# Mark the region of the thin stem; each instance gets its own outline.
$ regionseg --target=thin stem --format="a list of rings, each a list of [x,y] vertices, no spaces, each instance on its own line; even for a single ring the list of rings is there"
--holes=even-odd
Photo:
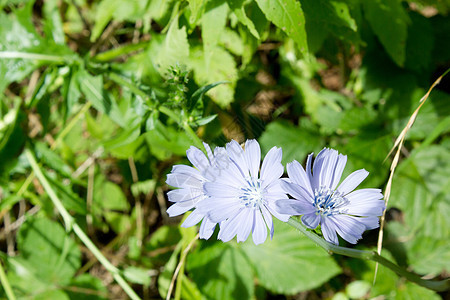
[[[410,272],[381,256],[376,251],[369,251],[353,249],[334,245],[326,241],[308,229],[307,227],[297,220],[291,217],[287,223],[298,230],[330,254],[334,253],[355,258],[374,261],[383,265],[391,270],[400,276],[404,277],[410,281],[429,289],[440,292],[450,289],[450,280],[432,281],[423,279],[414,273]]]
[[[194,145],[200,149],[203,149],[203,144],[201,140],[191,127],[189,125],[186,121],[182,121],[180,116],[167,107],[161,106],[160,108],[159,106],[159,111],[166,115],[174,121],[181,127],[183,128],[186,133],[190,138]]]
[[[24,59],[37,60],[46,61],[61,62],[65,62],[66,60],[65,56],[49,55],[37,53],[31,53],[15,51],[1,51],[0,54],[0,59]]]
[[[34,172],[55,206],[63,218],[67,232],[71,229],[98,260],[113,276],[113,277],[131,299],[136,300],[141,299],[121,276],[118,269],[110,263],[75,221],[65,208],[41,170],[33,154],[27,147],[25,150],[25,154]]]
[[[0,260],[0,281],[8,299],[11,300],[15,300],[16,298],[14,294],[8,279],[5,272],[3,268],[2,262]]]
[[[109,72],[108,77],[119,85],[127,87],[130,91],[139,96],[143,99],[148,99],[149,97],[146,93],[133,84],[131,83],[123,77],[115,73],[110,73]]]

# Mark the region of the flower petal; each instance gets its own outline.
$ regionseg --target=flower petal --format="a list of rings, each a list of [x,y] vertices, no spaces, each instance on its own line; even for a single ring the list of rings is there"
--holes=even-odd
[[[296,199],[300,199],[313,203],[314,200],[303,187],[295,183],[285,181],[281,181],[281,185],[286,193],[290,194],[290,195]]]
[[[314,193],[313,192],[311,186],[310,181],[305,171],[301,165],[298,161],[294,160],[293,162],[289,163],[288,163],[286,167],[289,178],[293,182],[301,186],[309,193],[311,198],[312,198]]]
[[[207,155],[208,158],[211,163],[214,159],[214,156],[209,145],[207,143],[203,142],[203,145],[206,151]]]
[[[181,226],[181,227],[185,227],[185,228],[193,226],[197,224],[204,218],[204,214],[200,213],[198,209],[196,209],[190,213]]]
[[[379,221],[378,217],[360,217],[362,218],[357,218],[358,221],[363,224],[366,228],[366,230],[369,230],[374,229],[379,227]]]
[[[288,221],[291,215],[287,214],[282,214],[277,212],[277,209],[275,203],[277,201],[271,201],[273,202],[268,202],[265,206],[270,213],[274,216],[281,221],[286,222]],[[281,199],[284,201],[287,199]]]
[[[199,233],[199,237],[202,239],[208,239],[211,237],[214,232],[217,223],[212,222],[208,217],[204,217],[200,227]]]
[[[343,239],[352,244],[356,244],[358,240],[362,238],[362,234],[366,228],[363,224],[358,221],[359,218],[345,215],[334,215],[327,218],[335,223],[335,227],[337,232]]]
[[[315,176],[319,176],[319,186],[330,187],[331,187],[333,180],[333,176],[335,169],[338,157],[338,151],[333,149],[327,149],[327,150],[324,155],[322,166],[322,167],[319,172],[319,174],[314,174]]]
[[[206,182],[203,186],[204,192],[205,190],[206,195],[213,197],[226,198],[237,198],[241,192],[240,191],[240,190],[233,186],[228,185],[216,182]]]
[[[312,163],[313,153],[310,153],[307,158],[306,169],[306,173],[307,175],[312,188],[312,189],[316,188],[312,185],[313,180],[312,173]]]
[[[311,229],[316,229],[320,222],[320,216],[315,214],[315,212],[313,213],[306,214],[301,217],[301,220],[305,226],[309,227]]]
[[[241,242],[245,241],[248,237],[250,233],[253,226],[254,220],[254,216],[251,209],[245,209],[239,214],[241,214],[240,219],[241,217],[241,224],[239,229],[237,232],[237,242]]]
[[[337,191],[342,195],[346,195],[352,191],[368,176],[369,172],[364,169],[360,169],[352,173],[338,186]]]
[[[172,173],[167,175],[167,178],[166,183],[169,185],[180,188],[193,188],[202,189],[202,187],[203,183],[195,177],[189,174],[179,173]]]
[[[321,216],[321,228],[323,236],[327,241],[336,245],[338,245],[338,238],[336,232],[336,227],[333,221],[329,220],[329,217],[325,217]]]
[[[250,175],[254,178],[259,178],[258,176],[259,170],[261,163],[261,151],[259,143],[256,140],[252,139],[251,140],[247,140],[245,144],[245,158],[248,168],[249,166]]]
[[[238,232],[242,227],[243,221],[243,214],[247,214],[246,210],[241,210],[240,212],[235,214],[234,216],[229,219],[221,223],[220,231],[219,232],[218,239],[219,239],[225,242],[230,241]]]
[[[274,230],[274,226],[272,218],[272,216],[267,208],[263,206],[262,208],[261,206],[261,211],[263,215],[264,219],[264,220],[270,231],[271,240],[273,238]]]
[[[193,203],[189,202],[179,202],[172,205],[166,211],[170,217],[178,216],[179,215],[183,214],[194,207]]]
[[[204,153],[199,149],[193,146],[191,146],[186,152],[187,157],[192,164],[201,172],[205,171],[206,169],[210,167],[210,163],[208,159]]]
[[[253,210],[254,218],[252,233],[252,237],[255,244],[256,245],[263,243],[266,240],[267,236],[267,228],[260,211],[258,210]]]
[[[234,216],[240,212],[243,208],[242,204],[238,201],[226,201],[230,199],[223,198],[221,199],[215,199],[220,201],[214,201],[217,203],[212,204],[207,214],[210,219],[214,222],[218,223]]]
[[[262,164],[260,177],[262,181],[262,189],[269,185],[274,181],[280,178],[284,172],[284,168],[281,163],[282,155],[282,148],[273,147],[267,154],[264,159]]]
[[[327,156],[329,149],[325,148],[319,152],[314,161],[312,171],[312,179],[311,183],[313,190],[318,189],[320,186],[320,177],[323,170],[323,166],[325,159]]]
[[[226,147],[227,153],[229,157],[235,164],[239,169],[243,177],[246,178],[249,174],[248,169],[249,171],[249,169],[245,160],[245,155],[244,151],[240,145],[234,140],[230,141],[232,142],[227,143]]]
[[[315,209],[313,205],[309,202],[305,200],[301,199],[280,199],[282,200],[277,200],[275,203],[276,209],[280,214],[291,215],[301,215],[313,213],[315,212]]]
[[[204,195],[203,190],[199,189],[195,189],[183,188],[182,189],[178,189],[172,190],[167,193],[168,199],[169,201],[174,202],[180,202],[193,201],[192,203],[194,204],[199,201],[203,199]]]
[[[340,180],[344,169],[346,165],[347,160],[347,156],[345,155],[339,154],[337,158],[336,164],[334,168],[333,177],[332,179],[330,188],[333,190],[336,189],[337,186]]]

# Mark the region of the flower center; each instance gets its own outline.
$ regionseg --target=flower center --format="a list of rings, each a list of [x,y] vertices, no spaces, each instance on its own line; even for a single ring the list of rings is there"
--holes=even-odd
[[[343,213],[342,207],[348,203],[348,200],[342,195],[338,192],[330,189],[326,187],[320,187],[319,189],[315,189],[314,194],[314,204],[316,208],[316,215],[320,215],[329,216],[334,214]]]
[[[266,204],[266,200],[264,198],[265,191],[261,187],[261,180],[250,177],[246,179],[246,184],[241,189],[241,193],[239,198],[241,202],[245,207],[252,208],[256,209],[265,204]]]

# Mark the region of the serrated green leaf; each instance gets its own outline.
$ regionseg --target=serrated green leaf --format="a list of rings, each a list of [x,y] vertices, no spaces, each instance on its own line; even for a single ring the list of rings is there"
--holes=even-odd
[[[260,8],[265,15],[267,19],[274,23],[278,27],[282,30],[295,41],[300,51],[304,54],[308,53],[308,48],[305,27],[305,18],[299,1],[291,0],[256,0]]]
[[[185,26],[179,28],[178,18],[175,18],[170,25],[170,26],[161,48],[155,61],[158,65],[160,74],[165,75],[168,71],[171,66],[175,66],[177,64],[183,64],[187,62],[190,52],[188,40]]]
[[[366,19],[367,19],[372,29],[377,36],[389,55],[398,66],[403,66],[405,61],[405,48],[407,39],[409,18],[401,4],[401,0],[366,0],[362,1]],[[389,31],[385,29],[389,27]]]
[[[342,271],[329,254],[318,247],[311,241],[301,234],[295,229],[280,221],[274,219],[275,232],[272,241],[268,240],[263,244],[255,246],[249,239],[241,248],[252,263],[255,269],[259,284],[273,292],[279,294],[293,295],[301,291],[312,289],[318,287]]]

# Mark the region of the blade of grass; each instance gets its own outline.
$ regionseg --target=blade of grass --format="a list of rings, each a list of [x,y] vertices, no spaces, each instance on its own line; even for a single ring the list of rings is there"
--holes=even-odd
[[[97,247],[85,233],[65,208],[41,170],[36,160],[34,155],[29,148],[26,148],[24,152],[36,176],[37,177],[60,214],[64,221],[67,232],[72,230],[97,259],[113,277],[131,299],[135,300],[139,300],[140,298],[122,277],[118,269],[110,263]]]
[[[402,147],[408,131],[412,127],[419,112],[421,108],[425,103],[434,87],[439,84],[442,79],[446,74],[450,72],[450,67],[433,83],[425,95],[421,99],[419,105],[413,113],[407,123],[398,137],[393,147],[386,158],[390,156],[397,147],[397,149],[390,167],[390,173],[388,181],[386,185],[384,196],[386,209],[384,211],[382,216],[380,220],[380,227],[377,245],[377,252],[379,255],[381,254],[383,239],[385,220],[386,213],[387,209],[392,186],[392,182],[395,170],[398,164]],[[378,262],[375,267],[374,282],[375,283],[378,267]]]

